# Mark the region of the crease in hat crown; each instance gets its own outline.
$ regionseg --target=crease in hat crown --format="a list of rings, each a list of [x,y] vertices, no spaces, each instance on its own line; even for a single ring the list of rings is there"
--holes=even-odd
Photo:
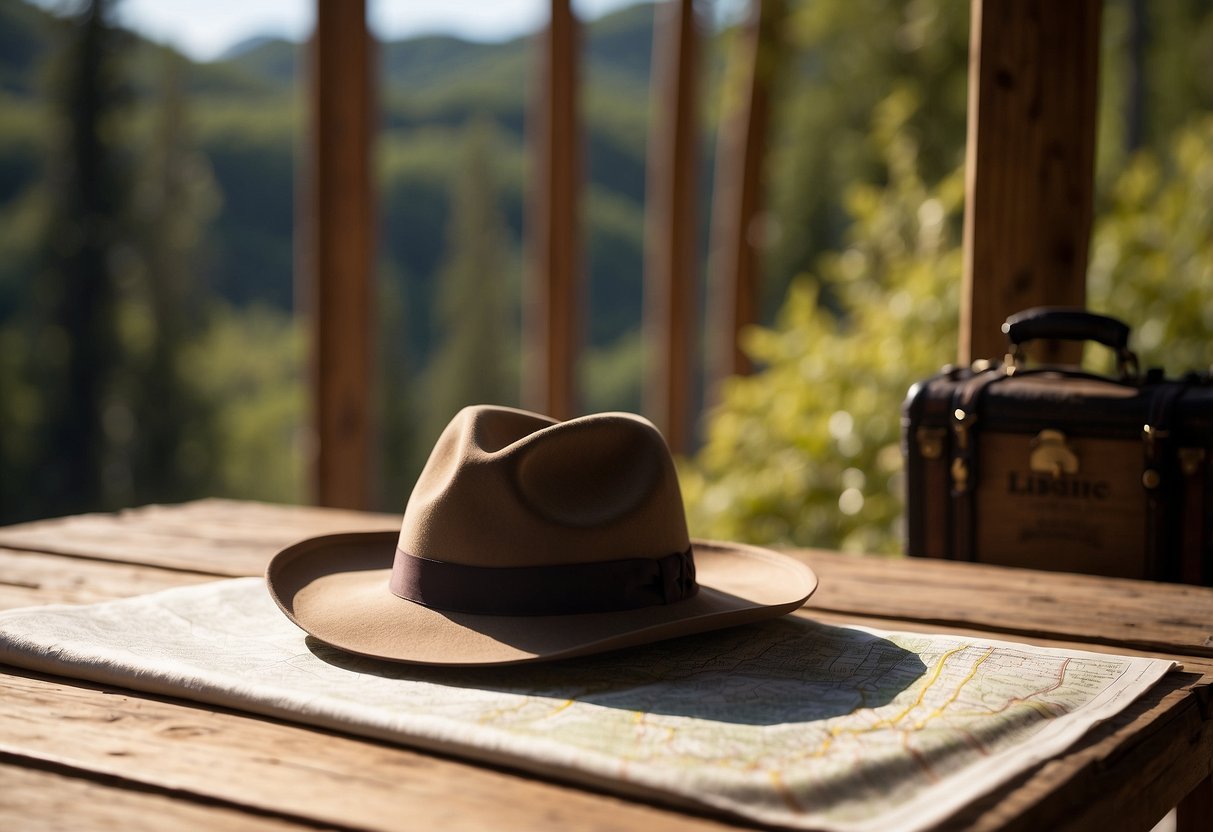
[[[410,498],[399,530],[345,532],[308,538],[282,549],[270,562],[265,576],[270,594],[285,615],[322,644],[375,659],[441,666],[504,665],[586,655],[758,621],[789,613],[805,602],[818,583],[809,567],[780,553],[738,543],[689,539],[677,476],[667,445],[651,422],[629,413],[598,414],[562,422],[520,410],[485,405],[462,410],[441,435]]]
[[[661,558],[691,547],[674,463],[661,433],[647,420],[632,413],[602,413],[562,422],[512,408],[482,405],[465,408],[452,419],[436,443],[409,500],[402,523],[396,558],[410,556],[471,566],[492,567],[537,566],[611,561],[626,558]]]

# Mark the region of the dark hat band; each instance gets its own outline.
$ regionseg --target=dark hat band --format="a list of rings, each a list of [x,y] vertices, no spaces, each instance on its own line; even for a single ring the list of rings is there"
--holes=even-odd
[[[698,591],[692,549],[658,558],[635,558],[578,564],[508,567],[483,567],[427,559],[397,549],[389,586],[394,595],[439,610],[487,615],[530,616],[611,612],[673,603],[693,597]]]

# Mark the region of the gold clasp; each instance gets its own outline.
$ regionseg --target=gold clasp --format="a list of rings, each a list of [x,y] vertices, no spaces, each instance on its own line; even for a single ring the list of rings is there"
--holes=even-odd
[[[921,426],[916,430],[916,438],[921,456],[927,460],[936,460],[942,457],[944,441],[946,434],[946,429]]]
[[[954,487],[956,492],[962,494],[966,492],[968,488],[968,467],[964,460],[959,457],[957,457],[952,460],[951,473]]]
[[[1032,441],[1032,450],[1029,460],[1029,467],[1033,472],[1050,474],[1055,480],[1064,474],[1071,475],[1078,473],[1080,467],[1078,457],[1068,445],[1064,433],[1051,429],[1044,429]]]

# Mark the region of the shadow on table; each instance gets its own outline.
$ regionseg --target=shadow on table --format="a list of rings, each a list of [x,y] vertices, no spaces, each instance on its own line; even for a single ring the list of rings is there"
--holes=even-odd
[[[309,637],[306,644],[315,656],[329,664],[356,673],[458,687],[575,701],[612,708],[740,724],[763,725],[822,720],[886,704],[921,677],[926,670],[918,656],[886,639],[858,629],[831,626],[799,618],[784,618],[592,656],[544,663],[478,668],[449,668],[399,664],[348,654]]]

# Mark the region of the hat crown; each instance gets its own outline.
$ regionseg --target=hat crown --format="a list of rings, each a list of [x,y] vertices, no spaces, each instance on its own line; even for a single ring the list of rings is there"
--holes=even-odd
[[[632,413],[602,413],[563,422],[512,408],[477,406],[461,410],[442,433],[416,484],[405,511],[397,554],[471,566],[506,567],[591,563],[629,558],[661,558],[687,549],[690,543],[676,472],[665,440],[650,422]]]
[[[337,648],[376,658],[435,665],[494,665],[586,655],[783,615],[801,605],[817,584],[808,567],[775,552],[738,544],[689,539],[673,460],[659,432],[643,418],[623,413],[600,414],[562,422],[520,410],[482,406],[461,410],[442,434],[410,498],[401,531],[332,534],[301,541],[277,553],[266,571],[269,590],[282,611],[313,637]]]

